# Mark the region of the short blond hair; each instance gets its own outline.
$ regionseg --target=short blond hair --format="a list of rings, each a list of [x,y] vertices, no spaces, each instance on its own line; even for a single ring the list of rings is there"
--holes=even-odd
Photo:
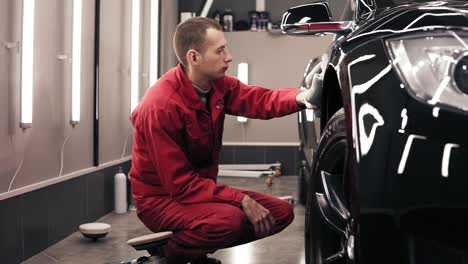
[[[187,67],[187,61],[186,57],[187,53],[190,49],[194,49],[200,52],[203,52],[203,46],[205,42],[205,37],[207,29],[212,28],[217,30],[222,31],[221,25],[215,20],[210,18],[200,17],[192,17],[179,24],[176,29],[173,40],[174,50],[179,61],[183,66]]]

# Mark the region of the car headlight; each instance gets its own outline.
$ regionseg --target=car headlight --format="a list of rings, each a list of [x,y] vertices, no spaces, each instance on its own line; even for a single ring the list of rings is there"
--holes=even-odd
[[[468,34],[452,31],[429,35],[425,33],[392,39],[386,41],[393,63],[396,67],[400,75],[406,83],[406,87],[409,92],[417,98],[431,105],[444,105],[468,112]]]

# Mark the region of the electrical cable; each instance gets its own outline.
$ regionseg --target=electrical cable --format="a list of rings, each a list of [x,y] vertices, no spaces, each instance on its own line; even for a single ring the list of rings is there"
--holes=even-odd
[[[42,254],[51,259],[56,263],[58,263],[58,260],[52,257],[44,252]]]
[[[63,167],[64,159],[64,149],[65,145],[71,136],[72,136],[74,129],[73,127],[72,130],[68,136],[67,136],[62,145],[61,152],[61,166],[60,171],[58,176],[59,178],[62,174],[63,170],[64,165]]]
[[[132,133],[132,128],[134,127],[130,126],[129,131],[127,134],[124,145],[122,151],[121,159],[122,158],[124,158],[126,147],[127,149],[128,140],[130,136]]]
[[[25,152],[27,144],[27,138],[24,138],[27,136],[23,136],[23,156],[12,178],[9,185],[8,190],[7,192],[11,191],[12,186],[19,172],[22,167],[25,157]],[[22,133],[26,133],[25,131]]]
[[[22,166],[24,159],[24,155],[23,153],[23,157],[11,181],[10,182],[8,190],[8,192],[10,191],[13,183],[16,177]]]

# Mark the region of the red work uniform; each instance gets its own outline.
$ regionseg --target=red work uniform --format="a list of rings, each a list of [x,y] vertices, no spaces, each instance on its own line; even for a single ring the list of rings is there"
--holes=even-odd
[[[222,145],[222,137],[225,114],[244,116],[250,118],[268,119],[283,116],[301,110],[295,99],[300,90],[291,88],[271,90],[256,86],[247,86],[235,78],[227,76],[219,80],[213,81],[208,103],[209,107],[204,104],[185,73],[180,64],[163,75],[147,93],[132,115],[134,134],[132,165],[130,172],[130,179],[138,217],[152,232],[173,231],[174,235],[165,247],[164,252],[170,261],[180,260],[181,262],[225,248],[255,240],[253,228],[240,206],[245,193],[270,211],[276,222],[273,232],[278,233],[293,221],[292,205],[277,198],[256,192],[236,189],[216,183],[220,153]]]

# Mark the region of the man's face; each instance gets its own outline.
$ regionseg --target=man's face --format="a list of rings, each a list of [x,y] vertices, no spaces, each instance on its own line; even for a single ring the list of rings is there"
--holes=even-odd
[[[227,48],[227,43],[225,38],[223,32],[212,28],[206,30],[204,50],[200,53],[201,57],[200,63],[197,68],[197,71],[203,75],[208,79],[213,80],[219,79],[223,77],[228,68],[228,64],[232,61],[232,57]]]

